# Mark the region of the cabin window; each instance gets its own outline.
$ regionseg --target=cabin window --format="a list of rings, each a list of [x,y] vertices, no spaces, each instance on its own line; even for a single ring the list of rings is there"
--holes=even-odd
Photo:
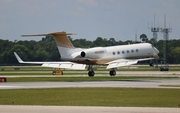
[[[120,54],[120,51],[118,51],[117,54]]]
[[[129,50],[127,50],[127,53],[129,53]]]
[[[115,52],[111,53],[114,55],[115,55]]]
[[[131,50],[132,54],[134,51],[135,50]]]
[[[122,51],[123,54],[126,52]]]
[[[140,50],[136,49],[136,53],[137,52]]]

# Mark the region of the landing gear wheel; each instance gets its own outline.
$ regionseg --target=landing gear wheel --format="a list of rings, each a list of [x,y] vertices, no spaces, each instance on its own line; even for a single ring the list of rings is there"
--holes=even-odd
[[[95,75],[94,71],[89,71],[88,73],[89,77],[93,77]]]
[[[110,76],[115,76],[116,75],[116,71],[114,70],[112,70],[109,72]]]
[[[88,70],[89,72],[88,73],[89,77],[94,77],[95,74],[92,67],[94,65],[89,65]]]

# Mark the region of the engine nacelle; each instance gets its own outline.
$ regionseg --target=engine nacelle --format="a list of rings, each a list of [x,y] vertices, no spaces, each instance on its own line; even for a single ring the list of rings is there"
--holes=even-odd
[[[84,58],[94,59],[98,59],[103,57],[106,53],[106,49],[105,49],[102,47],[96,47],[94,48],[88,49],[81,52],[80,56]]]

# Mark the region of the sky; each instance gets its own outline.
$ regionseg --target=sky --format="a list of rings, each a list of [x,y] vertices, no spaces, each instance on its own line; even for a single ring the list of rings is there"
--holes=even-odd
[[[13,41],[18,40],[41,40],[42,37],[21,37],[21,35],[26,34],[39,34],[55,32],[60,31],[65,31],[68,33],[76,33],[76,35],[70,36],[74,39],[79,39],[81,38],[93,41],[98,37],[107,38],[113,38],[117,41],[135,40],[135,34],[137,34],[137,40],[140,41],[139,35],[146,34],[149,39],[153,37],[150,27],[157,27],[164,28],[164,15],[166,15],[166,26],[172,28],[172,32],[169,35],[169,39],[180,39],[180,0],[0,0],[0,39]],[[163,39],[163,33],[159,32],[158,35],[158,40]]]

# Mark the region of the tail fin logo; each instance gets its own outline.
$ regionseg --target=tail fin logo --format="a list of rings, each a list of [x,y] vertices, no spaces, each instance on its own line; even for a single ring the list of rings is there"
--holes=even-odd
[[[57,46],[67,47],[70,48],[74,48],[73,44],[71,42],[68,38],[67,35],[74,35],[70,33],[66,34],[66,32],[55,32],[53,33],[49,33],[48,36],[53,36],[56,42]]]

